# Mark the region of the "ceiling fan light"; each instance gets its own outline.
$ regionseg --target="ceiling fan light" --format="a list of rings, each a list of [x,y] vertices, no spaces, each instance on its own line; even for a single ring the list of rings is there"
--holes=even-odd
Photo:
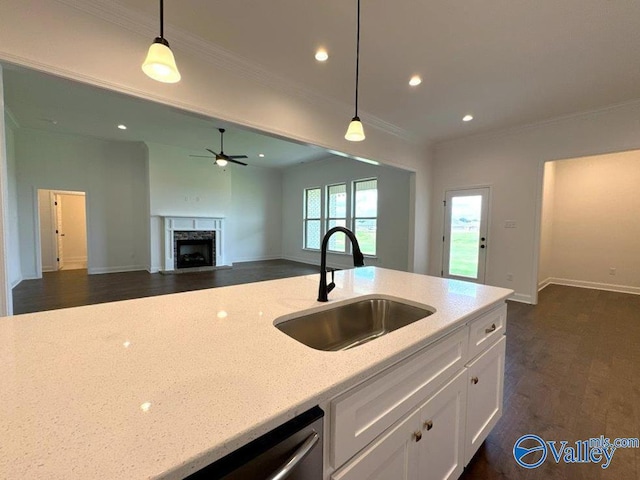
[[[345,135],[345,139],[349,141],[357,142],[362,141],[366,138],[364,132],[363,126],[359,118],[360,117],[355,116],[352,120],[349,125],[348,129]]]
[[[227,166],[228,162],[226,159],[222,158],[216,158],[215,162],[217,166],[223,167]]]
[[[167,41],[161,37],[157,37],[149,48],[147,56],[142,66],[142,69],[146,75],[155,80],[165,83],[176,83],[181,80],[181,76],[176,65],[174,56]]]

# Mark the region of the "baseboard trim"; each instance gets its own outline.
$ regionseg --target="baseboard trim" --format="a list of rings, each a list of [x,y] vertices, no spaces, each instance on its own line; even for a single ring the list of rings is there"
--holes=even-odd
[[[276,260],[283,259],[282,255],[265,255],[261,256],[257,256],[245,257],[234,258],[231,264],[249,262],[257,261]]]
[[[302,263],[309,265],[315,266],[319,268],[320,267],[319,263],[313,262],[306,258],[286,255],[281,257],[282,259]],[[345,264],[338,264],[330,262],[327,262],[327,267],[340,270],[341,269],[348,269],[354,266],[351,264],[343,265]]]
[[[540,291],[542,290],[552,283],[551,279],[553,278],[549,277],[547,278],[541,282],[538,283],[538,291]]]
[[[509,300],[527,304],[533,304],[532,297],[531,295],[518,293],[514,293],[507,299]]]
[[[552,284],[592,289],[640,295],[640,287],[611,284],[570,279],[552,277],[548,279],[550,285]]]
[[[140,265],[138,266],[128,266],[110,267],[106,267],[88,268],[88,274],[96,274],[115,273],[119,273],[137,271],[148,271],[148,267]]]

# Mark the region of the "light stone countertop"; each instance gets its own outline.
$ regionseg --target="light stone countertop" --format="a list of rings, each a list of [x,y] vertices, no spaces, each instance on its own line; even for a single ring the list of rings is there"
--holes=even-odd
[[[319,275],[313,275],[0,318],[0,479],[110,479],[181,478],[212,462],[311,407],[329,399],[462,325],[466,320],[510,296],[511,290],[371,267],[336,272],[336,288],[330,295],[329,305],[316,302]],[[324,308],[342,300],[373,293],[395,296],[435,307],[437,313],[349,351],[327,352],[314,350],[292,339],[272,326],[275,318],[302,310]]]

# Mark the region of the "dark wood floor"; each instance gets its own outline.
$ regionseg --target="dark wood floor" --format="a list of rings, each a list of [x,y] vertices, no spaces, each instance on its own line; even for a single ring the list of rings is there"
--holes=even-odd
[[[514,444],[519,437],[528,433],[535,434],[546,440],[568,440],[570,447],[575,441],[603,436],[611,438],[640,437],[640,296],[586,289],[550,285],[540,293],[539,304],[535,306],[509,302],[508,311],[505,392],[503,417],[474,458],[461,478],[466,479],[640,479],[640,449],[617,449],[607,470],[595,464],[556,464],[550,454],[542,466],[527,471],[515,462],[512,452]]]
[[[42,279],[23,281],[13,289],[14,314],[26,313],[151,296],[283,278],[319,272],[319,267],[285,260],[270,260],[234,264],[233,268],[202,272],[174,274],[150,274],[146,271],[93,275],[88,275],[86,270],[73,270],[44,273]]]

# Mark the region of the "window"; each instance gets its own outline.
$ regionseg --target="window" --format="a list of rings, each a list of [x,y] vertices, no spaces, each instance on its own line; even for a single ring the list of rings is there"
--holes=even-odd
[[[320,249],[321,235],[321,219],[322,215],[321,188],[313,188],[309,189],[305,189],[304,198],[304,248],[315,249]]]
[[[336,226],[347,227],[347,188],[346,184],[338,184],[336,185],[331,185],[327,187],[327,208],[326,231]],[[341,232],[335,234],[329,239],[328,250],[342,253],[346,253],[346,242],[345,235]]]
[[[353,230],[358,240],[362,253],[366,255],[376,255],[377,225],[377,179],[355,181],[353,189],[354,195],[354,201]]]
[[[304,189],[304,233],[303,248],[317,250],[321,249],[321,240],[328,230],[336,226],[343,226],[351,229],[356,236],[363,254],[373,256],[377,254],[377,178],[358,180],[351,183],[342,183]],[[328,250],[335,253],[351,253],[350,243],[344,234],[340,232],[332,236],[329,241]]]

